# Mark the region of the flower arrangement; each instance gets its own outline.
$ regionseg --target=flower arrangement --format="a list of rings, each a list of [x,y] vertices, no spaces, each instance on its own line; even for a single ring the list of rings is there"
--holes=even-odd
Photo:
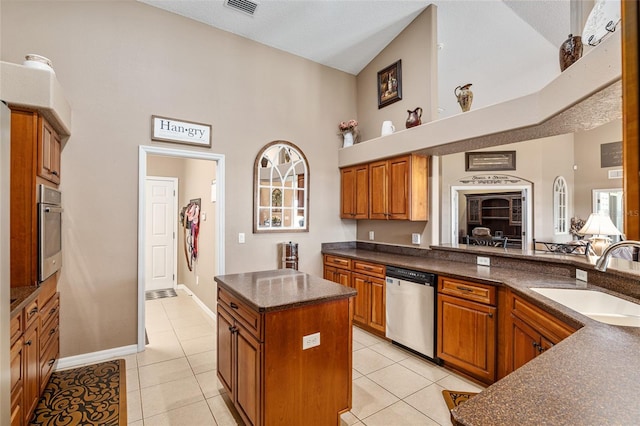
[[[340,122],[338,126],[339,128],[339,135],[344,135],[347,133],[352,133],[354,141],[355,142],[356,142],[359,134],[357,129],[358,123],[356,120],[352,119],[351,120],[345,121]]]
[[[576,217],[572,217],[570,220],[570,234],[574,236],[581,239],[582,235],[578,234],[579,230],[585,225],[586,221],[583,219]]]

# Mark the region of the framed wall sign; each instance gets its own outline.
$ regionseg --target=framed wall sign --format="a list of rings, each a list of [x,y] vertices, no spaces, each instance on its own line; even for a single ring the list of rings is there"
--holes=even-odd
[[[378,107],[379,109],[402,99],[402,87],[401,64],[401,60],[398,61],[382,70],[377,73]]]
[[[211,125],[153,115],[152,118],[152,134],[151,139],[155,141],[169,142],[208,147],[211,147]]]
[[[465,152],[465,171],[493,171],[516,170],[516,151],[488,151],[486,152]]]
[[[622,166],[622,158],[623,154],[622,149],[622,141],[618,142],[606,143],[600,145],[601,168]]]

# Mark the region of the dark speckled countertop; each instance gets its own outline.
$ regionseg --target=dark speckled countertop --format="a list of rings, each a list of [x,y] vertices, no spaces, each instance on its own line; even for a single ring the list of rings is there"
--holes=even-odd
[[[33,301],[39,292],[39,287],[33,286],[24,286],[22,287],[12,287],[10,290],[10,297],[11,301],[10,305],[11,317],[13,318],[24,306]]]
[[[343,286],[324,279],[291,269],[280,269],[276,270],[223,275],[214,277],[216,282],[259,312],[264,312],[294,308],[299,306],[346,298],[355,296],[357,292],[352,288]]]
[[[551,257],[546,261],[539,262],[539,271],[519,270],[514,268],[488,267],[442,259],[435,256],[414,256],[349,247],[323,248],[323,253],[430,272],[451,277],[464,278],[507,287],[571,325],[580,329],[563,341],[461,405],[452,412],[453,418],[461,425],[623,425],[640,424],[640,328],[607,325],[588,318],[531,290],[530,287],[583,288],[613,293],[606,289],[578,281],[573,277],[557,273]],[[639,303],[634,298],[614,292],[617,296]],[[573,262],[562,257],[559,263]],[[632,284],[640,287],[640,281]],[[483,250],[476,253],[484,256]],[[487,255],[496,253],[488,250]]]

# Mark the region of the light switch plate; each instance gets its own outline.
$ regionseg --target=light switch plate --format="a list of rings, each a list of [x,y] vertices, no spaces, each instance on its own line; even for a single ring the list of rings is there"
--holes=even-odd
[[[320,345],[320,332],[319,332],[308,335],[302,337],[302,349],[305,350],[311,348],[316,347]]]
[[[245,233],[239,233],[238,236],[238,243],[242,244],[245,243]]]
[[[579,280],[586,282],[588,281],[588,272],[580,269],[576,269],[576,279]]]
[[[412,244],[420,244],[421,242],[421,234],[417,233],[412,233]]]
[[[373,242],[374,238],[374,231],[369,231],[369,240],[372,240]]]

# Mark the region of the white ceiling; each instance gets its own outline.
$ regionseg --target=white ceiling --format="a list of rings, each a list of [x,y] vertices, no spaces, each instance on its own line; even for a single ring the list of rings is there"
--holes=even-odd
[[[438,39],[441,49],[438,56],[439,102],[442,117],[460,112],[452,93],[455,86],[473,82],[474,106],[483,106],[526,94],[538,89],[559,74],[558,49],[570,31],[570,0],[259,0],[253,17],[226,6],[224,0],[138,0],[143,2],[313,61],[356,75],[425,8],[432,3],[438,7]]]

